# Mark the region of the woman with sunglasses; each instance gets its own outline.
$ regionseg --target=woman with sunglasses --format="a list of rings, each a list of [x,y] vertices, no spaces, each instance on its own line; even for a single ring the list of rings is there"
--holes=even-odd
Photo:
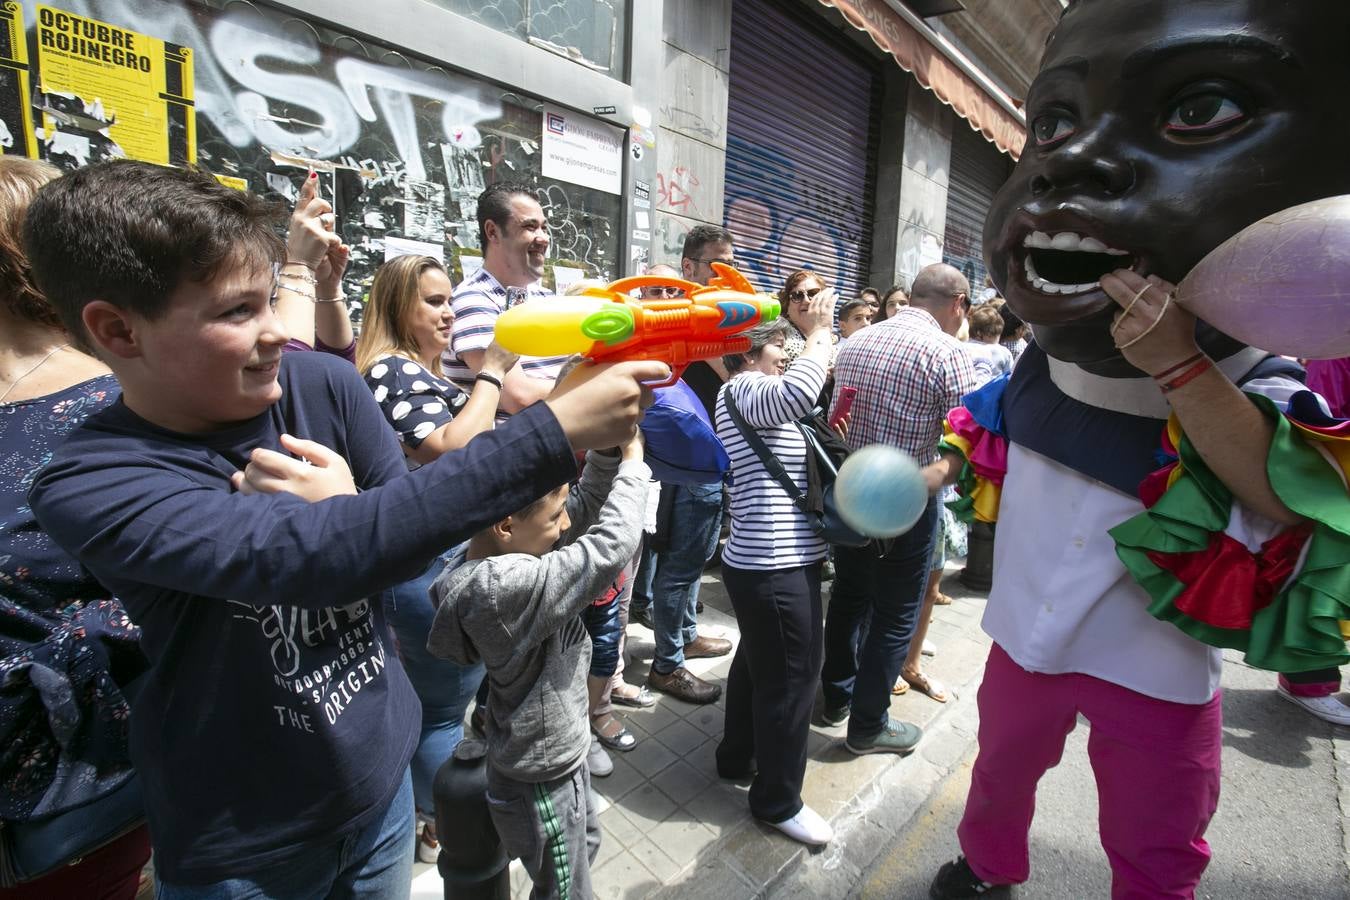
[[[425,256],[403,256],[385,262],[374,275],[355,361],[401,444],[411,469],[467,444],[474,436],[493,427],[503,380],[518,358],[494,342],[487,348],[483,367],[468,396],[444,376],[440,356],[449,345],[453,319],[450,278],[439,261]],[[398,640],[400,657],[422,705],[422,732],[411,765],[415,804],[419,823],[418,860],[436,862],[438,845],[434,824],[433,778],[462,737],[464,714],[485,672],[481,664],[465,668],[427,653],[426,644],[435,609],[427,591],[446,564],[444,558],[436,560],[422,575],[391,590],[386,600],[387,614]]]
[[[784,363],[789,366],[804,352],[807,344],[807,335],[813,325],[808,307],[818,296],[826,296],[830,304],[829,308],[833,311],[837,296],[820,275],[809,269],[795,270],[788,276],[778,297],[786,318],[791,326],[784,348]],[[837,335],[830,334],[831,346],[828,369],[832,371],[836,349]]]
[[[822,565],[829,549],[779,480],[774,477],[746,435],[754,432],[800,490],[806,491],[808,444],[795,422],[810,412],[825,383],[835,298],[823,289],[802,304],[794,326],[781,319],[759,325],[744,333],[751,343],[748,352],[722,357],[732,376],[720,392],[715,417],[717,431],[731,461],[730,537],[723,551],[721,574],[742,633],[727,677],[724,733],[716,752],[717,773],[726,780],[751,780],[748,800],[753,815],[802,843],[819,846],[830,842],[833,832],[826,820],[804,803],[801,794],[806,764],[810,719],[823,659]],[[805,329],[797,364],[787,368],[784,352],[794,330]]]

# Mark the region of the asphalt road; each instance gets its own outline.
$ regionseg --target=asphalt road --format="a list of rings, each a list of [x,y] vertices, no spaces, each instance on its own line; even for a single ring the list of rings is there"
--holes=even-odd
[[[1222,793],[1218,812],[1206,835],[1215,853],[1196,897],[1235,900],[1281,898],[1350,899],[1350,838],[1347,834],[1347,816],[1350,812],[1350,728],[1338,728],[1314,718],[1275,694],[1273,674],[1254,670],[1230,659],[1224,673],[1224,743]],[[1023,900],[1079,900],[1110,896],[1109,869],[1096,835],[1096,792],[1086,753],[1087,724],[1082,721],[1070,737],[1063,762],[1042,781],[1031,839],[1032,877],[1012,895]],[[867,900],[925,898],[929,881],[940,864],[958,853],[955,832],[969,782],[973,749],[879,858],[863,872],[852,894]]]

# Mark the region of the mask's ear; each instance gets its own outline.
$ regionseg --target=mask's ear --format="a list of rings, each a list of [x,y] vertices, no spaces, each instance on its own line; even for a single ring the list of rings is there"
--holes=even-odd
[[[490,530],[494,538],[498,541],[504,543],[509,543],[513,535],[514,523],[512,517],[508,516],[493,525]]]
[[[91,346],[99,353],[122,359],[131,359],[141,356],[142,350],[139,341],[144,320],[122,308],[103,300],[92,300],[81,310],[81,318]]]
[[[694,280],[695,271],[697,264],[695,261],[685,256],[681,261],[681,274],[684,280],[690,281]]]

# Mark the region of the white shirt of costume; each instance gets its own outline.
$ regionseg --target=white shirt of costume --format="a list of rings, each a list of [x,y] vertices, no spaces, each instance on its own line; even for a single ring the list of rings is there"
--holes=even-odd
[[[1116,554],[1109,530],[1144,510],[1141,501],[1019,445],[1010,444],[994,550],[993,584],[982,622],[983,629],[1026,671],[1051,674],[1078,673],[1093,676],[1157,699],[1188,704],[1208,702],[1219,688],[1222,664],[1221,652],[1189,637],[1175,627],[1148,614],[1149,596],[1134,582]],[[1227,533],[1254,551],[1282,527],[1235,504]],[[1302,385],[1277,376],[1250,382],[1243,389],[1280,402]]]

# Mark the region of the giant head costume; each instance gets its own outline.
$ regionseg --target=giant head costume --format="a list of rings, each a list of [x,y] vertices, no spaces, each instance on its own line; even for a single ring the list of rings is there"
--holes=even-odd
[[[1023,155],[994,202],[985,231],[985,253],[996,283],[1016,313],[1032,325],[1037,342],[1050,356],[1099,375],[1125,377],[1140,375],[1116,351],[1108,329],[1117,306],[1095,284],[1103,274],[1122,267],[1177,283],[1213,248],[1252,222],[1298,203],[1350,192],[1350,116],[1342,109],[1350,79],[1350,3],[1339,0],[1150,0],[1074,0],[1052,34],[1027,100],[1028,139]],[[1238,343],[1201,322],[1198,335],[1202,347],[1217,359],[1239,350]]]

